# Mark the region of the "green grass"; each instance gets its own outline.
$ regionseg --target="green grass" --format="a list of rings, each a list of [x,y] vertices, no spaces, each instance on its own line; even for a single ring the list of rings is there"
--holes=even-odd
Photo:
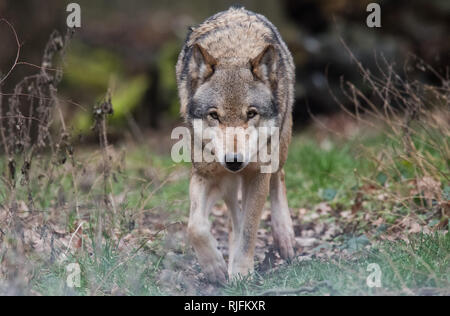
[[[305,137],[299,137],[294,139],[290,149],[288,159],[285,166],[286,178],[286,185],[288,188],[288,199],[292,208],[305,207],[311,207],[320,202],[326,200],[331,200],[344,202],[348,202],[348,196],[352,189],[357,183],[354,173],[355,170],[364,172],[367,168],[367,162],[358,158],[356,154],[352,150],[353,144],[349,143],[338,146],[334,143],[330,149],[323,149],[314,141]]]
[[[309,292],[296,294],[323,295],[433,295],[449,294],[450,272],[450,233],[444,234],[426,235],[418,234],[412,238],[410,242],[384,242],[374,247],[369,251],[360,251],[350,258],[314,259],[301,262],[297,261],[262,274],[255,273],[252,277],[233,281],[218,291],[222,295],[259,295],[269,290],[279,291],[278,296],[288,290],[300,290],[306,287],[316,288]],[[142,252],[125,256],[116,252],[113,245],[106,245],[101,252],[101,256],[74,258],[82,269],[81,288],[74,290],[66,286],[67,273],[62,265],[55,265],[50,269],[45,269],[39,272],[32,281],[33,290],[45,295],[87,295],[91,294],[102,295],[118,294],[127,295],[165,295],[170,293],[161,288],[157,280],[161,259],[153,254]],[[368,271],[369,264],[377,264],[381,272],[381,288],[370,288],[367,284],[367,279],[372,271]],[[174,288],[178,284],[174,281]]]
[[[159,272],[158,265],[161,259],[152,253],[119,253],[114,245],[106,243],[102,248],[99,255],[75,257],[69,258],[68,262],[77,263],[81,269],[80,287],[71,288],[67,286],[66,280],[70,274],[66,270],[67,264],[56,264],[40,271],[31,282],[31,286],[34,291],[44,295],[159,295],[165,294],[156,284],[156,276]]]
[[[360,252],[351,258],[315,259],[309,261],[297,262],[282,267],[273,272],[256,276],[250,280],[235,281],[224,289],[225,294],[236,295],[257,295],[269,290],[276,290],[285,291],[289,289],[299,290],[305,287],[311,287],[319,285],[311,294],[318,295],[379,295],[444,294],[449,295],[450,269],[450,233],[445,234],[425,235],[419,234],[414,236],[410,242],[384,242],[374,247],[369,251]],[[367,279],[373,271],[368,271],[369,264],[376,264],[380,267],[381,275],[381,288],[370,288],[367,284]]]

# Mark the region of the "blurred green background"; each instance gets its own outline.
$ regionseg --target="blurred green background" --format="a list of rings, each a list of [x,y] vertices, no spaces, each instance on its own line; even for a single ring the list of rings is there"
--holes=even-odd
[[[408,60],[408,56],[416,55],[444,75],[449,64],[450,40],[450,0],[378,1],[382,9],[382,28],[370,28],[366,26],[367,4],[373,1],[340,0],[208,1],[204,0],[188,1],[146,1],[142,0],[122,1],[98,1],[78,1],[82,11],[81,28],[77,30],[66,54],[63,81],[59,88],[59,93],[63,100],[71,100],[82,106],[64,101],[64,109],[74,130],[82,134],[88,134],[92,123],[91,110],[95,102],[101,99],[109,87],[112,92],[115,113],[111,120],[111,126],[120,129],[126,127],[136,130],[157,129],[178,123],[178,103],[175,79],[175,63],[189,26],[198,24],[213,14],[226,9],[231,5],[240,4],[253,11],[263,14],[277,26],[292,52],[296,65],[296,101],[294,113],[295,128],[300,129],[308,124],[309,112],[319,115],[328,115],[340,110],[330,91],[340,96],[340,77],[356,83],[362,83],[362,79],[339,39],[344,40],[360,61],[370,69],[376,69],[376,54],[384,57],[401,69]],[[46,1],[28,0],[21,1],[3,0],[0,4],[0,14],[13,24],[21,40],[21,60],[39,65],[46,42],[52,30],[57,29],[65,33],[66,7],[71,1],[50,0]],[[3,24],[0,28],[0,70],[5,74],[14,60],[16,50],[14,38],[7,26]],[[3,93],[12,92],[15,82],[24,76],[36,72],[36,68],[20,64],[2,88]],[[410,74],[426,82],[434,80],[421,71],[421,66],[414,64]]]

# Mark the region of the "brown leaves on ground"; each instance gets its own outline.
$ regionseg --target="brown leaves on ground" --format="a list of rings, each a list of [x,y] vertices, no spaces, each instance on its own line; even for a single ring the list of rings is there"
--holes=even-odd
[[[416,195],[420,193],[426,200],[432,200],[433,212],[428,217],[413,213],[402,216],[397,215],[394,221],[388,222],[386,214],[392,213],[395,205],[383,187],[370,184],[363,185],[355,194],[353,200],[347,208],[337,204],[323,202],[310,209],[304,208],[291,210],[295,232],[297,260],[309,260],[313,258],[330,258],[340,255],[351,255],[343,245],[346,236],[367,236],[370,241],[407,239],[408,234],[421,233],[430,233],[436,229],[448,229],[449,203],[442,198],[441,184],[432,178],[425,177],[418,181],[410,193]],[[157,277],[157,282],[163,291],[176,295],[211,295],[218,294],[218,288],[208,283],[206,278],[202,273],[192,249],[189,244],[186,232],[187,216],[182,216],[176,222],[163,207],[157,207],[153,209],[143,209],[137,213],[123,214],[121,229],[111,226],[107,232],[123,254],[130,254],[137,249],[153,253],[161,258],[161,270]],[[17,253],[22,254],[15,259],[4,257],[10,262],[9,267],[14,266],[14,260],[25,260],[27,253],[39,254],[44,261],[63,262],[68,255],[83,251],[92,252],[89,240],[89,222],[92,211],[84,208],[79,220],[68,227],[66,221],[44,220],[42,213],[31,211],[25,202],[19,201],[16,207],[15,227],[21,231],[14,246]],[[258,273],[275,269],[285,263],[276,250],[271,232],[271,214],[267,204],[263,212],[255,252],[255,262]],[[223,203],[212,210],[212,233],[218,241],[219,249],[228,260],[228,230],[229,220],[226,208]],[[0,207],[0,222],[11,221],[10,211]],[[116,196],[115,201],[118,206],[126,196]],[[430,222],[437,219],[442,219],[432,228]],[[352,243],[361,242],[356,237]]]
[[[415,180],[416,183],[415,188],[410,191],[411,195],[419,195],[426,200],[428,206],[433,204],[433,200],[438,201],[442,201],[442,194],[441,185],[440,181],[435,180],[433,177],[427,176],[423,177]]]

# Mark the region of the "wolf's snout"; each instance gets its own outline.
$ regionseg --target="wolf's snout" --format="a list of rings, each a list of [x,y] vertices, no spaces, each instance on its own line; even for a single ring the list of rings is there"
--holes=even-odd
[[[238,171],[243,168],[244,165],[243,160],[243,154],[229,153],[225,155],[225,164],[226,168],[234,172]]]

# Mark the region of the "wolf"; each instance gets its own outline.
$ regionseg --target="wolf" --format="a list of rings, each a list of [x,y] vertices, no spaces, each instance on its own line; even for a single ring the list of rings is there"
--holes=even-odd
[[[195,134],[194,125],[199,124],[221,131],[231,127],[247,129],[265,126],[278,129],[278,167],[270,172],[261,172],[261,162],[248,160],[249,156],[240,151],[241,147],[237,148],[235,139],[231,146],[222,147],[214,142],[212,152],[223,157],[213,162],[193,161],[190,183],[190,212],[187,230],[189,238],[203,271],[211,282],[225,283],[228,278],[247,275],[254,270],[254,252],[262,211],[268,195],[271,200],[271,227],[275,243],[282,258],[290,259],[294,257],[294,232],[286,195],[285,176],[283,169],[291,139],[295,69],[291,54],[275,26],[264,16],[239,7],[232,7],[227,10],[216,14],[197,26],[190,28],[176,65],[176,73],[181,115],[184,119],[188,128]],[[217,243],[210,231],[209,213],[219,199],[223,199],[230,214],[228,267],[217,247]],[[258,140],[269,143],[272,139],[264,138]],[[192,145],[204,147],[205,142]]]

